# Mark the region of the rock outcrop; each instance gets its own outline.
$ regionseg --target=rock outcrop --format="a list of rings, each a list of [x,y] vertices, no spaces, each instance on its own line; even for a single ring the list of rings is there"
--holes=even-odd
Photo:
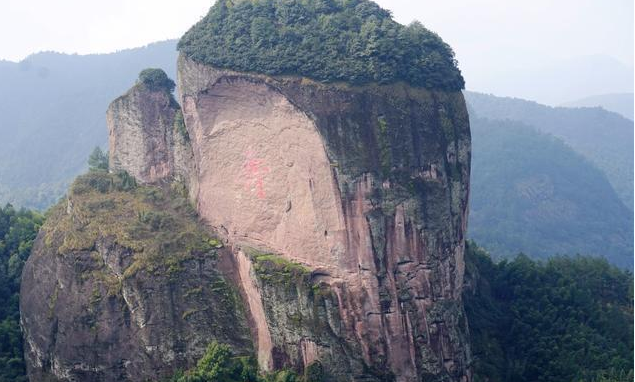
[[[20,297],[27,369],[31,381],[154,381],[169,377],[177,369],[191,367],[204,352],[211,338],[229,344],[239,353],[251,354],[253,348],[245,315],[236,290],[218,270],[218,263],[222,256],[221,246],[201,230],[185,198],[155,187],[130,187],[117,175],[96,173],[80,177],[72,186],[66,201],[53,208],[37,239],[31,256],[23,272]]]
[[[469,188],[470,140],[468,117],[461,92],[430,91],[401,84],[357,87],[319,84],[303,78],[265,76],[218,69],[181,57],[179,64],[179,88],[186,124],[191,140],[199,189],[196,199],[199,215],[237,249],[236,256],[244,263],[242,246],[276,254],[285,259],[302,264],[313,272],[314,280],[328,287],[337,324],[329,328],[340,340],[341,358],[350,362],[336,370],[330,370],[333,380],[379,380],[392,374],[398,381],[420,381],[431,377],[469,380],[469,348],[466,338],[466,323],[460,298],[463,274],[464,239]],[[242,279],[245,294],[259,292],[261,296],[251,296],[250,305],[258,339],[258,358],[264,368],[294,367],[301,368],[316,359],[332,358],[336,348],[317,334],[299,335],[274,313],[287,310],[305,297],[281,307],[285,299],[254,284],[253,277]]]
[[[153,88],[139,82],[126,93],[112,102],[107,111],[107,122],[109,130],[109,158],[111,171],[125,170],[141,183],[154,183],[164,180],[188,180],[189,167],[192,163],[192,155],[180,108],[169,89]]]
[[[218,68],[184,54],[179,59],[178,86],[182,111],[170,95],[171,82],[164,73],[146,72],[149,82],[168,85],[159,89],[139,83],[109,107],[111,174],[92,174],[81,178],[47,221],[24,271],[21,302],[29,374],[33,380],[74,381],[142,381],[162,378],[178,367],[190,367],[207,342],[227,342],[239,354],[253,353],[263,371],[322,369],[329,382],[419,382],[431,380],[469,382],[471,378],[467,324],[461,299],[470,168],[470,131],[460,75],[448,46],[421,26],[401,27],[375,5],[363,0],[325,7],[313,4],[278,2],[281,9],[332,18],[337,9],[363,17],[368,29],[377,28],[376,17],[385,18],[387,28],[405,38],[399,46],[417,54],[419,66],[406,76],[390,71],[408,64],[355,58],[345,62],[372,66],[386,83],[320,83],[303,76],[276,76]],[[206,33],[233,33],[254,11],[275,19],[279,14],[257,2],[219,2],[212,11],[185,40],[188,51],[207,51]],[[239,45],[246,57],[229,50],[222,57],[201,55],[206,59],[245,61],[255,51],[246,40],[228,36],[225,43]],[[364,52],[360,44],[375,44],[374,36],[360,34],[355,51]],[[285,63],[309,67],[285,49]],[[335,73],[338,65],[322,61],[315,66]],[[194,224],[188,202],[195,206],[200,225]],[[233,11],[235,24],[219,25]],[[416,87],[397,80],[417,78]],[[298,29],[298,18],[288,18],[291,27]],[[330,36],[328,27],[313,37]],[[355,33],[340,31],[338,39]],[[203,230],[219,240],[204,238]],[[130,174],[143,185],[136,187]]]

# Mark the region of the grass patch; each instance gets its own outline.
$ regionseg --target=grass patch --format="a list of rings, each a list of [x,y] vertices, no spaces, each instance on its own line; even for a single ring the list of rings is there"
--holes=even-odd
[[[139,186],[126,175],[95,171],[78,177],[70,188],[68,197],[51,210],[50,216],[43,228],[46,242],[56,249],[57,254],[67,254],[79,251],[94,250],[98,241],[107,238],[114,240],[116,244],[133,251],[133,261],[124,271],[124,278],[130,277],[141,271],[153,274],[164,274],[174,279],[183,269],[182,263],[197,256],[215,255],[215,249],[222,247],[222,243],[218,239],[211,237],[199,226],[196,215],[182,193],[175,193],[172,187]],[[111,285],[109,289],[114,292],[118,289],[118,285]]]

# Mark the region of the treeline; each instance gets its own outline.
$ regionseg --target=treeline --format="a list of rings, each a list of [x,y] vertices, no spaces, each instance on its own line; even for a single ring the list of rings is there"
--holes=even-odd
[[[23,266],[30,254],[33,243],[39,229],[43,222],[44,217],[38,213],[22,209],[18,211],[10,205],[0,208],[0,382],[27,382],[23,352],[22,334],[20,328],[19,299],[20,280]]]
[[[457,91],[464,88],[464,80],[457,66],[453,51],[440,37],[417,22],[404,26],[394,21],[389,12],[369,0],[276,0],[242,1],[218,0],[206,17],[188,31],[179,42],[178,49],[193,60],[217,67],[276,75],[299,75],[326,82],[342,81],[358,84],[374,82],[382,84],[403,81],[425,88]]]
[[[633,274],[610,265],[603,259],[584,257],[555,257],[540,263],[520,254],[515,260],[494,263],[488,254],[474,244],[468,243],[466,255],[466,281],[468,286],[464,292],[464,301],[471,333],[475,372],[474,382],[624,382],[633,380]]]

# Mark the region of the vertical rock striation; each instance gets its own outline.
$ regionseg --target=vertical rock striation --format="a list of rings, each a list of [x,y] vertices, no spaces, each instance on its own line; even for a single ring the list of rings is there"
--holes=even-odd
[[[281,258],[304,265],[313,272],[313,283],[326,284],[332,296],[330,312],[338,317],[333,333],[349,366],[330,370],[333,380],[376,380],[392,376],[398,381],[417,381],[442,377],[457,381],[469,379],[469,352],[461,296],[470,162],[470,136],[467,112],[461,92],[430,91],[401,84],[360,86],[324,85],[299,77],[273,77],[218,69],[181,57],[179,61],[179,87],[187,129],[192,143],[198,186],[196,201],[200,216],[237,248],[247,247],[278,254]],[[314,333],[303,339],[275,315],[285,300],[260,284],[260,296],[253,296],[254,285],[244,286],[252,304],[259,299],[266,314],[254,315],[257,333],[266,333],[272,343],[258,350],[262,366],[272,368],[287,366],[301,368],[315,360],[333,358],[334,342]],[[302,306],[302,293],[294,293]]]
[[[24,272],[21,299],[29,375],[36,380],[73,381],[141,381],[161,379],[177,367],[191,366],[206,342],[223,341],[242,354],[254,352],[262,370],[323,371],[328,382],[412,382],[435,381],[469,382],[471,378],[467,325],[461,299],[470,168],[470,129],[462,92],[463,81],[450,48],[418,23],[404,28],[389,18],[390,14],[369,1],[350,2],[220,2],[181,40],[178,79],[182,111],[170,94],[174,84],[160,69],[143,71],[138,84],[108,107],[111,174],[93,173],[79,179],[69,193],[66,205],[60,204],[45,226]],[[180,179],[204,226],[224,242],[204,238],[183,192],[174,194]],[[299,31],[331,50],[316,52],[298,36]],[[217,68],[214,64],[270,73],[299,73],[294,76],[268,75]],[[323,81],[344,79],[350,82],[322,83],[307,78],[312,67]],[[283,23],[289,33],[281,37],[271,23]],[[124,171],[142,183],[137,189]],[[342,62],[353,66],[339,71]],[[273,48],[281,57],[269,57]]]

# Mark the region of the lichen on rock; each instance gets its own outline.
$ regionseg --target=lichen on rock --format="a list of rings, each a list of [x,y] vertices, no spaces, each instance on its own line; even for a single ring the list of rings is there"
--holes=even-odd
[[[277,313],[303,306],[305,313],[312,310],[308,291],[268,287],[270,276],[260,277],[255,289],[251,280],[244,289],[257,303],[260,329],[268,338],[260,359],[275,367],[302,368],[305,338],[311,338],[311,352],[321,361],[332,380],[383,380],[392,376],[398,381],[421,381],[433,376],[457,381],[470,378],[466,323],[462,316],[461,294],[470,161],[470,135],[466,108],[461,92],[431,91],[402,84],[357,86],[338,84],[328,85],[297,77],[275,77],[204,66],[182,55],[179,61],[179,94],[196,164],[199,190],[195,197],[198,212],[212,228],[216,229],[233,245],[241,248],[253,246],[309,268],[333,293],[328,312],[339,320],[336,340],[325,334],[308,336],[305,327],[293,326],[301,315],[284,318]],[[443,311],[432,319],[426,313],[435,310]],[[343,350],[334,354],[334,343]]]
[[[227,343],[242,354],[251,354],[252,346],[240,298],[235,289],[217,270],[219,242],[198,225],[195,212],[184,195],[175,195],[169,187],[141,186],[125,189],[118,175],[95,172],[79,177],[73,184],[66,199],[53,208],[37,239],[33,253],[24,270],[21,295],[22,324],[25,330],[25,344],[29,375],[32,380],[139,381],[171,375],[175,369],[190,367],[201,355],[212,338]],[[44,295],[48,304],[40,304]]]

